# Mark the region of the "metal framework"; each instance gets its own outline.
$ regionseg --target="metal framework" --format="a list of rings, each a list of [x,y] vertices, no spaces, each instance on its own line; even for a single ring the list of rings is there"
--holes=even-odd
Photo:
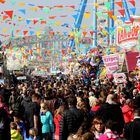
[[[75,22],[75,26],[73,30],[73,31],[78,30],[80,30],[81,25],[83,17],[87,3],[87,0],[81,0],[80,7],[77,14],[77,18]],[[97,8],[94,4],[93,11],[93,28],[94,32],[93,37],[93,47],[97,47],[97,25],[98,27],[97,22],[96,14],[97,10]],[[128,8],[128,6],[126,0],[122,0],[123,6],[123,7],[125,10],[125,17],[127,21],[130,21],[130,14]],[[113,16],[114,14],[115,4],[115,0],[109,0],[110,2],[110,6],[112,12],[113,10]],[[109,29],[115,28],[114,27],[114,21],[111,17],[109,20]],[[114,42],[114,37],[113,35],[109,35],[110,44],[111,46]],[[71,47],[74,47],[75,43],[74,44],[74,39],[72,38],[69,43],[70,48]],[[93,3],[97,3],[99,1],[97,0],[93,0]]]

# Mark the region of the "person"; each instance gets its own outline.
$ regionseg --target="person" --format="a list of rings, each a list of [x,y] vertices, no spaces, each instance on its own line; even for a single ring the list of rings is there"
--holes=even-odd
[[[122,110],[124,118],[125,123],[127,123],[131,122],[134,118],[134,107],[133,109],[134,104],[132,99],[127,99],[126,102],[122,108]]]
[[[70,134],[72,134],[76,133],[78,129],[82,123],[84,119],[84,115],[83,114],[81,110],[80,112],[80,110],[76,108],[77,101],[76,97],[72,97],[74,96],[68,98],[68,103],[69,109],[64,111],[64,113],[62,115],[60,122],[60,131],[59,136],[60,134],[60,140],[66,140]]]
[[[98,98],[94,97],[94,93],[93,92],[89,92],[89,100],[90,106],[91,108],[94,104],[94,101],[95,103],[97,99]]]
[[[21,120],[21,118],[20,114],[13,114],[13,119],[17,126],[17,128],[20,133],[25,140],[26,138],[26,130],[24,122]]]
[[[5,140],[3,139],[10,140],[10,120],[8,107],[4,104],[3,99],[3,98],[0,94],[0,140]]]
[[[41,126],[40,119],[40,106],[39,104],[40,100],[40,96],[37,94],[33,94],[31,99],[27,94],[26,96],[23,100],[21,104],[22,104],[22,106],[24,109],[24,117],[26,128],[26,136],[28,139],[29,135],[29,129],[34,128],[39,129],[38,132],[39,135],[41,135],[41,131],[40,128],[41,130],[40,124]]]
[[[101,99],[102,98],[98,99],[95,100],[93,105],[91,109],[91,113],[93,113],[93,114],[97,112],[95,111],[98,111],[101,105]]]
[[[91,131],[95,136],[95,139],[98,140],[101,134],[103,134],[104,130],[104,124],[102,119],[100,118],[102,117],[95,117],[93,120],[92,124]]]
[[[70,134],[67,139],[68,140],[94,140],[94,134],[90,132],[90,130],[88,129],[90,129],[88,124],[85,122],[83,122],[76,133],[74,134]]]
[[[88,132],[86,132],[86,133],[82,135],[82,140],[94,140],[94,135],[92,133]]]
[[[23,140],[23,138],[20,133],[17,129],[17,126],[15,122],[11,122],[10,125],[11,139],[12,140]]]
[[[29,138],[26,138],[26,140],[39,140],[38,135],[38,130],[35,128],[31,128],[29,131]]]
[[[135,90],[134,88],[132,92],[133,96],[133,100],[134,99],[139,95],[138,91],[139,90],[135,88]]]
[[[134,120],[131,122],[125,125],[124,130],[124,138],[126,138],[128,140],[139,140],[140,126],[140,108],[139,108],[135,110],[134,113]]]
[[[41,105],[40,117],[42,125],[42,140],[51,140],[52,139],[52,135],[54,132],[53,115],[52,117],[52,115],[50,111],[49,111],[46,103],[41,103],[40,107]]]
[[[64,111],[64,110],[66,107],[65,108],[65,103],[62,101],[58,103],[59,105],[59,106],[56,110],[54,114],[54,119],[53,119],[55,127],[55,140],[59,140],[59,133],[60,129],[59,131],[60,127],[60,122],[61,116]]]
[[[105,125],[105,130],[104,134],[100,135],[99,140],[118,140],[119,138],[119,136],[115,130],[116,125],[117,127],[117,122],[110,120],[109,119]]]
[[[112,120],[118,123],[118,127],[116,124],[116,129],[117,133],[121,135],[123,131],[124,124],[124,120],[122,111],[118,103],[118,96],[115,94],[110,94],[107,96],[106,103],[102,105],[101,105],[100,109],[95,113],[95,117],[96,116],[102,117],[104,123],[105,123],[109,120]]]

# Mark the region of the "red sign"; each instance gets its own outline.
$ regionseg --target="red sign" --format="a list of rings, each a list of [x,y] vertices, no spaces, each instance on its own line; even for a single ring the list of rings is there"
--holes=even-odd
[[[137,63],[137,57],[139,54],[139,52],[127,52],[126,55],[126,60],[129,73],[130,72],[134,70],[135,70]]]
[[[121,31],[118,31],[118,44],[120,44],[127,41],[134,40],[138,40],[138,36],[140,27],[138,25],[133,27],[132,27],[128,33],[125,28],[124,30],[123,28]]]

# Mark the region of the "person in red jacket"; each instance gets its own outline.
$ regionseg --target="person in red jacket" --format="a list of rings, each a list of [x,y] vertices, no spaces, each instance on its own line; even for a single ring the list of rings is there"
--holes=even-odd
[[[59,140],[59,132],[60,122],[61,116],[64,110],[64,106],[61,105],[55,112],[54,118],[55,130],[55,140]]]
[[[122,106],[122,110],[124,118],[125,123],[129,123],[129,122],[133,121],[134,117],[134,107],[133,109],[134,104],[132,99],[127,99],[123,107]]]

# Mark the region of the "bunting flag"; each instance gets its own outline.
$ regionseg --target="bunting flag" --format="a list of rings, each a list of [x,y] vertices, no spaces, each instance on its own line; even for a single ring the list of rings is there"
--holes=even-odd
[[[30,24],[31,20],[26,20],[26,23],[29,24]]]
[[[109,11],[107,12],[109,17],[112,18],[113,14],[113,11]]]
[[[20,12],[24,14],[26,14],[26,10],[24,9],[19,9]]]
[[[20,7],[23,7],[27,5],[24,3],[20,3],[22,2],[18,3]]]
[[[112,16],[112,18],[115,22],[117,20],[117,16]]]
[[[43,9],[45,7],[43,6],[38,6],[38,8]]]
[[[118,2],[115,2],[115,4],[122,8],[123,6],[122,1]]]
[[[134,22],[134,18],[131,17],[130,20],[132,24]]]
[[[57,5],[55,6],[53,7],[55,8],[63,8],[63,5]]]
[[[110,2],[105,2],[105,5],[108,10],[110,10],[111,5]]]
[[[83,32],[82,33],[84,37],[87,35],[87,32],[85,31]]]
[[[69,6],[65,6],[67,7],[71,7],[69,8],[75,9],[75,6],[73,5]]]
[[[119,10],[118,10],[120,14],[124,17],[125,13],[125,10],[123,9]]]
[[[3,28],[3,32],[7,32],[9,30],[7,28]]]
[[[135,0],[130,0],[129,2],[135,7]]]
[[[4,11],[12,20],[13,14],[13,10],[7,10],[9,11]]]
[[[33,22],[35,25],[38,21],[39,20],[33,20]]]
[[[24,33],[25,36],[28,32],[27,30],[22,32]]]
[[[77,19],[77,15],[72,15],[72,17],[76,20]]]
[[[94,32],[95,31],[90,31],[90,35],[93,36]]]
[[[90,14],[91,16],[90,12],[86,12],[85,14],[84,12],[84,17],[86,18],[90,18]]]
[[[63,15],[59,17],[65,18],[63,17],[67,17],[67,15]]]
[[[6,20],[8,17],[9,16],[3,16],[3,20]]]
[[[47,23],[44,19],[43,21],[42,19],[41,24],[47,24]]]
[[[30,6],[34,6],[36,5],[29,3],[31,4],[27,4]]]
[[[49,19],[55,19],[57,17],[55,16],[49,16]]]
[[[99,6],[99,4],[97,3],[95,3],[92,5],[98,8]]]
[[[24,19],[22,17],[18,17],[19,22],[20,21]]]
[[[136,12],[136,8],[130,8],[131,11],[134,16]]]
[[[10,1],[12,5],[15,5],[16,1],[14,0],[12,0]]]
[[[5,0],[0,0],[0,5],[2,3],[3,4],[7,1]]]
[[[34,33],[34,31],[30,31],[30,35],[31,37]]]
[[[16,30],[16,33],[19,33],[20,31],[21,30]]]
[[[121,17],[121,19],[124,23],[126,20],[126,18],[125,17]]]
[[[101,12],[96,12],[96,14],[98,17],[99,18],[104,14]]]

